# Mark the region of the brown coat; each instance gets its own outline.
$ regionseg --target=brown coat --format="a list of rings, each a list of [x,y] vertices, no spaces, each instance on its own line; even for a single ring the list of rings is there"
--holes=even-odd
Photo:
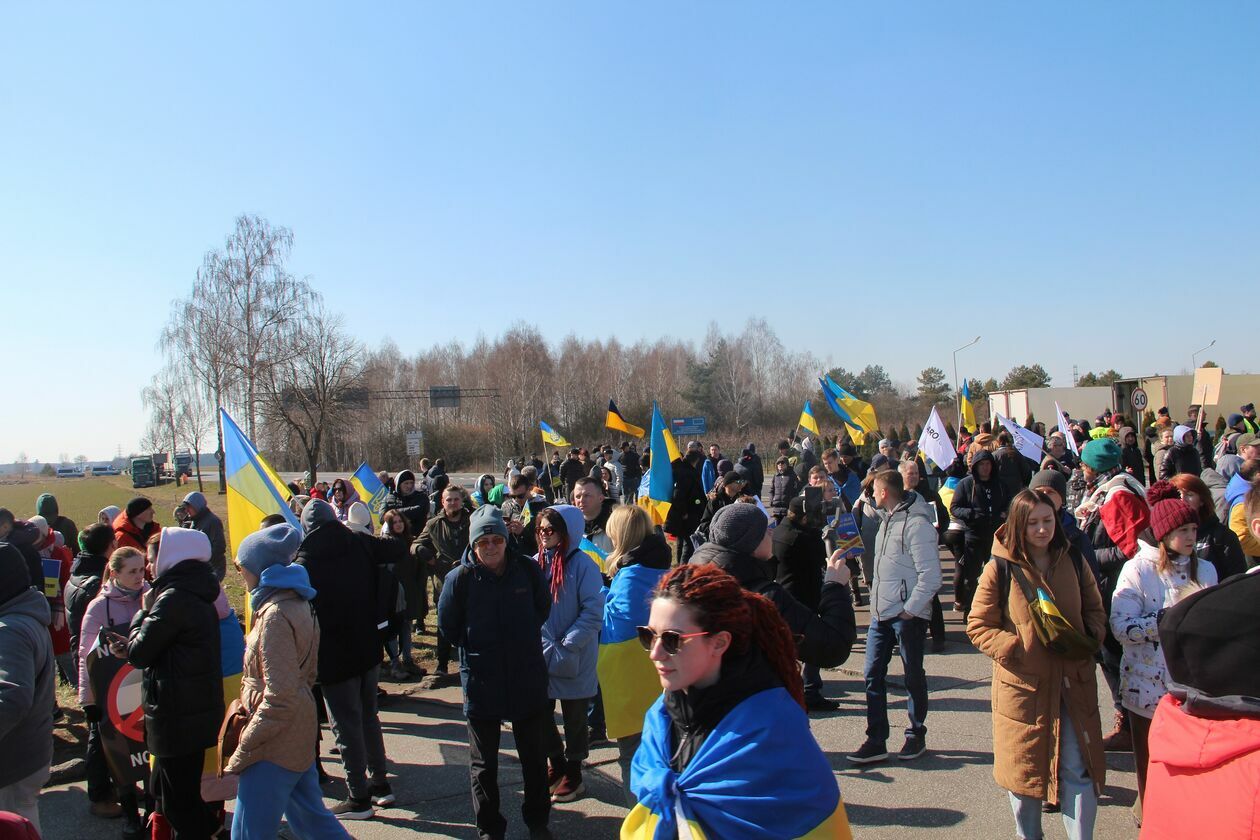
[[[317,754],[317,714],[312,689],[316,679],[319,627],[311,604],[292,590],[283,589],[271,596],[254,615],[254,622],[247,640],[240,696],[241,701],[252,713],[225,771],[235,774],[256,762],[266,760],[292,772],[302,772],[310,768]]]
[[[1005,613],[1000,605],[996,564],[990,561],[982,572],[967,623],[967,634],[979,650],[994,660],[992,687],[994,778],[1001,787],[1018,794],[1058,803],[1057,769],[1059,761],[1059,714],[1062,691],[1067,690],[1066,704],[1097,792],[1101,792],[1106,775],[1098,704],[1095,661],[1066,660],[1047,649],[1036,637],[1026,599],[1012,575]],[[997,531],[992,554],[1020,566],[1033,585],[1047,588],[1063,615],[1078,629],[1102,640],[1108,623],[1099,590],[1088,564],[1082,564],[1082,579],[1078,582],[1073,562],[1065,550],[1053,558],[1044,581],[1032,565],[1012,558],[1001,541],[1005,525]]]

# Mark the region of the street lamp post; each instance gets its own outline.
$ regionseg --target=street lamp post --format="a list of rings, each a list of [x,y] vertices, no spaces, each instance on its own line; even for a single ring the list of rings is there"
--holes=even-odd
[[[1206,346],[1197,351],[1192,354],[1192,366],[1191,373],[1193,374],[1196,369],[1197,371],[1197,356],[1214,346],[1216,344],[1216,340],[1214,339]]]
[[[960,351],[968,348],[974,345],[980,341],[981,336],[978,335],[974,340],[958,348],[953,351],[953,368],[955,383],[956,402],[958,409],[958,424],[957,428],[961,431],[962,423],[961,398],[961,389],[958,375],[957,362],[957,355]]]

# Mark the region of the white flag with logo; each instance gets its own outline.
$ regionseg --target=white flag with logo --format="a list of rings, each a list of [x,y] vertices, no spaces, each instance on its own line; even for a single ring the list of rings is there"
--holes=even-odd
[[[1069,428],[1067,419],[1056,400],[1055,406],[1057,417],[1057,421],[1059,429],[1063,434],[1065,438],[1067,447],[1075,454],[1079,456],[1080,452],[1074,437]]]
[[[947,470],[957,457],[952,445],[945,426],[939,415],[937,409],[934,405],[918,443],[918,449],[943,470]]]
[[[998,413],[996,415],[1002,427],[1010,433],[1014,441],[1016,450],[1040,466],[1043,450],[1044,438],[1031,431],[1024,428],[1013,421]]]

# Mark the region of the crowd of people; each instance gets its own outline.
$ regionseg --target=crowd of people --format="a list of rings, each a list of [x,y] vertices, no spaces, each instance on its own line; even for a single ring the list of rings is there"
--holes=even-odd
[[[1008,794],[1018,837],[1041,838],[1043,813],[1059,813],[1070,838],[1092,838],[1108,750],[1132,751],[1138,776],[1134,819],[1145,837],[1254,837],[1260,742],[1256,624],[1260,553],[1260,433],[1252,406],[1244,406],[1214,443],[1194,415],[1175,425],[1164,410],[1141,431],[1111,413],[1051,430],[1036,461],[1006,429],[962,429],[951,465],[932,464],[911,441],[880,440],[869,464],[850,441],[782,440],[768,475],[752,442],[735,459],[693,440],[669,467],[673,490],[663,522],[635,503],[653,456],[630,442],[509,461],[502,475],[482,474],[471,490],[452,482],[441,459],[380,477],[389,492],[373,512],[346,481],[290,484],[292,513],[266,516],[229,558],[223,526],[200,493],[188,493],[164,528],[146,497],[106,510],[81,531],[45,493],[26,520],[0,508],[0,765],[0,810],[39,831],[39,790],[48,776],[58,679],[75,687],[87,724],[87,793],[93,817],[122,819],[124,838],[274,838],[283,819],[298,838],[348,837],[340,821],[368,819],[395,801],[379,714],[380,683],[427,676],[412,654],[417,635],[432,631],[436,662],[426,685],[445,686],[457,665],[467,726],[474,825],[483,839],[506,836],[497,776],[502,732],[509,726],[524,779],[522,815],[531,837],[549,837],[550,806],[587,796],[582,766],[593,744],[615,740],[627,808],[622,837],[851,836],[837,780],[809,728],[808,714],[836,710],[820,671],[846,662],[859,636],[856,609],[870,608],[865,640],[866,737],[846,759],[862,766],[890,760],[887,670],[894,654],[902,660],[909,703],[898,760],[912,762],[928,752],[926,654],[945,646],[941,547],[954,555],[953,604],[973,645],[991,659],[994,778]],[[96,670],[114,659],[141,673],[144,748],[152,763],[140,782],[111,758]],[[318,744],[326,722],[344,773],[344,798],[326,808]],[[245,616],[232,609],[221,583],[232,568],[247,590]],[[1112,698],[1105,737],[1095,678],[1100,667]]]

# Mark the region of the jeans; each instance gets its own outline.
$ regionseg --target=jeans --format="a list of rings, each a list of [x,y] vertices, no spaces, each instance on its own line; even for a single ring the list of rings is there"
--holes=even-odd
[[[78,686],[78,663],[77,658],[73,652],[67,652],[55,656],[56,665],[65,682],[71,685],[77,692]]]
[[[412,642],[411,623],[405,614],[399,614],[392,619],[390,625],[390,635],[385,644],[391,663],[411,664]]]
[[[564,731],[563,741],[554,719],[554,706],[547,733],[547,756],[554,758],[562,757],[571,761],[580,761],[588,757],[589,749],[589,725],[587,719],[587,711],[591,702],[589,699],[564,699],[558,701],[562,715]]]
[[[15,813],[31,822],[37,832],[41,832],[38,804],[39,795],[43,784],[51,774],[49,768],[44,767],[32,774],[11,784],[0,787],[0,810]]]
[[[926,734],[925,720],[928,709],[928,700],[926,678],[923,667],[924,645],[928,621],[914,616],[909,619],[873,619],[868,629],[864,670],[867,702],[867,739],[883,745],[889,736],[886,681],[887,667],[891,659],[893,644],[898,645],[905,673],[908,701],[909,723],[905,731],[907,737],[915,736],[922,737]]]
[[[974,594],[985,563],[990,559],[992,547],[992,534],[978,534],[974,538],[966,540],[963,552],[956,561],[954,585],[956,602],[962,605],[964,613],[969,613]]]
[[[1153,719],[1145,717],[1135,712],[1129,712],[1129,724],[1132,737],[1138,796],[1133,807],[1134,813],[1139,822],[1142,818],[1143,800],[1145,791],[1149,760],[1149,737]]]
[[[175,756],[155,756],[150,784],[158,812],[172,828],[175,836],[183,840],[201,840],[211,837],[222,827],[216,809],[205,803],[201,796],[201,782],[205,751]]]
[[[1061,816],[1069,840],[1092,840],[1097,812],[1097,796],[1071,720],[1064,702],[1060,710],[1060,758],[1058,772]],[[1038,840],[1042,839],[1042,803],[1040,799],[1008,792],[1019,838],[1023,840]]]
[[[606,736],[606,720],[601,691],[597,689],[597,695],[591,700],[587,718],[590,730],[593,733]]]
[[[341,682],[322,684],[322,691],[330,725],[346,774],[346,781],[351,799],[364,800],[370,798],[370,788],[366,777],[369,772],[373,783],[385,783],[387,774],[386,757],[377,706],[377,691],[378,665],[361,675]]]
[[[290,771],[268,761],[258,761],[240,772],[236,808],[231,827],[231,840],[269,840],[278,836],[282,818],[287,819],[290,833],[303,840],[338,840],[351,837],[324,804],[314,762],[302,773]]]
[[[451,642],[445,638],[439,623],[436,632],[437,640],[436,647],[437,673],[445,673],[451,659],[453,647]],[[435,605],[439,603],[444,583],[444,576],[447,572],[440,567],[435,571],[431,570],[429,576],[432,592],[432,603]]]
[[[476,825],[481,839],[505,837],[507,823],[500,810],[500,794],[497,781],[498,759],[502,721],[495,719],[469,718],[467,723],[469,736],[471,788]],[[545,710],[529,718],[512,721],[512,730],[523,775],[524,797],[522,812],[524,821],[529,828],[541,828],[547,826],[551,805],[547,776],[546,746],[549,726],[553,726],[551,710]]]
[[[804,695],[806,699],[822,697],[823,681],[821,675],[819,666],[806,663],[801,663],[801,672],[803,681]]]

